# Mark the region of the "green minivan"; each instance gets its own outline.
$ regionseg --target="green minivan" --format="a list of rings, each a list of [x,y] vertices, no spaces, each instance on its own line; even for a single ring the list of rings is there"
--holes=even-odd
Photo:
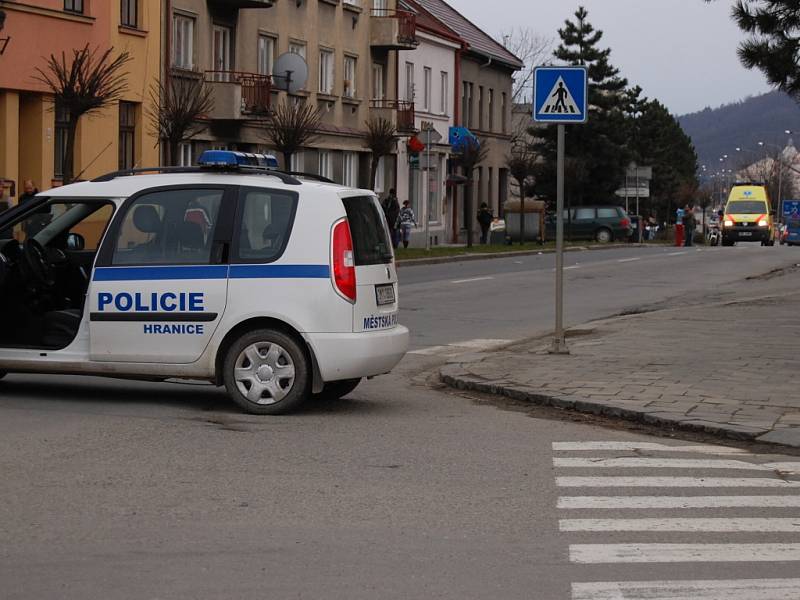
[[[614,241],[628,241],[634,233],[631,220],[622,207],[616,206],[599,205],[573,208],[564,210],[564,223],[565,239],[581,239],[594,240],[600,243],[608,243]],[[547,239],[554,239],[556,232],[556,215],[547,215],[546,224]]]

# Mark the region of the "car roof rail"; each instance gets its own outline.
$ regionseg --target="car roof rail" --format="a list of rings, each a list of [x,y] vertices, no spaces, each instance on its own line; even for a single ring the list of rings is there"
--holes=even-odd
[[[231,167],[212,166],[170,167],[146,167],[120,170],[107,173],[91,180],[93,182],[108,182],[120,177],[151,173],[158,174],[203,173],[238,173],[267,175],[276,177],[288,185],[302,185],[301,181],[287,173],[270,168],[247,165],[240,165]]]
[[[284,173],[291,176],[304,178],[324,183],[335,184],[336,182],[326,177],[316,174],[304,172],[296,171],[281,171]]]

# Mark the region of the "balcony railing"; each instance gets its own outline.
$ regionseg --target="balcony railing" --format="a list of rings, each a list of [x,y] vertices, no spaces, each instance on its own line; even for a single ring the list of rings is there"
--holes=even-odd
[[[239,119],[267,114],[270,110],[272,86],[271,77],[267,75],[234,71],[205,71],[206,83],[213,89],[214,103],[214,108],[210,116],[219,119]]]
[[[370,109],[377,111],[378,115],[395,124],[397,131],[401,133],[412,133],[416,131],[414,102],[401,100],[374,99],[370,101]]]
[[[209,4],[231,9],[262,8],[268,8],[274,6],[274,0],[208,0]]]
[[[392,49],[404,49],[408,50],[416,48],[419,44],[416,34],[416,15],[408,11],[388,9],[373,9],[371,13],[371,46]]]

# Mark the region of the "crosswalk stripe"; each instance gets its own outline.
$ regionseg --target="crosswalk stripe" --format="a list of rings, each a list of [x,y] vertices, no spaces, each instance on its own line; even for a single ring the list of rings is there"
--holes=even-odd
[[[717,562],[763,562],[772,561],[779,562],[800,561],[800,543],[709,544],[636,544],[574,544],[569,547],[570,562],[584,564],[641,563]]]
[[[572,600],[755,600],[795,600],[800,597],[800,579],[741,579],[737,580],[713,580],[609,582],[572,583]]]
[[[792,472],[800,470],[800,463],[794,462],[786,462],[759,464],[736,460],[714,459],[655,458],[641,457],[606,458],[598,457],[574,458],[565,458],[557,457],[552,460],[555,467],[564,468],[669,468],[692,469],[718,469],[772,471],[778,470]]]
[[[791,508],[800,507],[800,495],[794,496],[783,495],[779,496],[584,496],[562,497],[558,498],[558,509],[677,509],[700,508]]]
[[[614,532],[625,531],[630,532],[637,531],[678,532],[800,532],[800,518],[643,518],[639,519],[563,519],[559,521],[559,530],[567,532]]]
[[[556,477],[557,487],[588,487],[593,488],[616,487],[650,487],[673,488],[679,487],[692,488],[727,488],[742,487],[765,488],[800,488],[800,481],[791,481],[775,478],[712,478],[690,477],[640,477],[609,476],[605,477]]]
[[[552,442],[553,451],[630,451],[681,452],[701,454],[715,454],[719,455],[734,454],[750,454],[745,450],[731,447],[708,445],[671,445],[647,442],[632,442],[599,441],[595,442]]]

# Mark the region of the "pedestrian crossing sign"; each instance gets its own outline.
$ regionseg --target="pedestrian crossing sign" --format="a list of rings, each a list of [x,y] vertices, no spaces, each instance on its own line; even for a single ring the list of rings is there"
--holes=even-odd
[[[583,67],[537,67],[534,71],[534,89],[533,120],[537,122],[560,123],[583,123],[587,122],[588,92],[587,69]]]

